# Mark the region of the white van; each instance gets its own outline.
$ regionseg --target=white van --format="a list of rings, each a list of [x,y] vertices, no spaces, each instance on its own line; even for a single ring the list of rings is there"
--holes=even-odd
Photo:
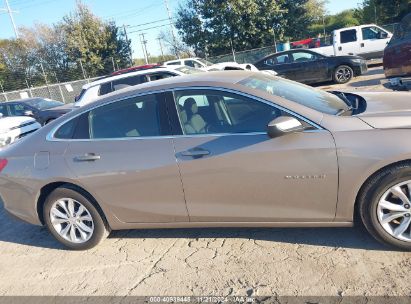
[[[334,56],[351,55],[358,55],[368,60],[373,59],[382,58],[383,56],[384,50],[392,37],[392,33],[374,24],[370,24],[364,25],[344,28],[333,31],[332,38],[333,42],[332,45],[323,47],[316,48],[315,51],[328,55]]]

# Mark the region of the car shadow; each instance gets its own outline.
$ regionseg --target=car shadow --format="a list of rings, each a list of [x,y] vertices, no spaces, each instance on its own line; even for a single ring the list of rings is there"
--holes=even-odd
[[[383,245],[372,238],[362,226],[348,228],[199,228],[165,229],[133,230],[116,231],[111,233],[110,238],[128,238],[132,239],[147,238],[184,238],[197,239],[201,238],[232,239],[237,238],[282,243],[308,245],[315,246],[339,248],[372,250],[383,251],[396,251],[396,250]]]
[[[385,251],[396,250],[383,245],[373,239],[362,226],[350,228],[200,228],[129,230],[115,231],[111,233],[110,238],[144,239],[145,238],[188,238],[192,239],[205,238],[211,238],[232,239],[236,238],[249,239],[279,243],[299,244],[326,247],[360,249]],[[49,233],[45,227],[31,225],[12,218],[5,211],[2,202],[0,202],[0,242],[19,244],[29,246],[59,250],[65,250],[65,247],[59,244]]]

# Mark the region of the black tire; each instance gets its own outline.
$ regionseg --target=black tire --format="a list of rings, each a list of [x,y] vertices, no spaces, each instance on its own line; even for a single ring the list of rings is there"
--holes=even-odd
[[[63,185],[50,193],[45,202],[43,210],[43,215],[44,221],[50,233],[63,245],[72,250],[86,250],[95,247],[109,235],[110,229],[102,213],[91,200],[87,198],[88,195],[82,193],[82,191],[68,185],[66,186]],[[70,198],[82,204],[90,214],[93,221],[94,230],[88,240],[82,243],[74,243],[62,237],[56,230],[51,223],[50,211],[54,203],[64,198]]]
[[[349,82],[354,76],[354,72],[352,68],[350,66],[346,65],[340,65],[334,70],[333,77],[333,81],[338,84],[343,84]]]
[[[377,212],[377,206],[380,199],[386,191],[395,185],[408,180],[411,180],[411,163],[402,163],[382,170],[369,180],[362,191],[358,199],[358,208],[359,214],[364,225],[368,231],[375,239],[384,244],[389,246],[393,246],[400,249],[410,251],[411,249],[411,242],[404,241],[396,238],[386,231],[379,222]]]

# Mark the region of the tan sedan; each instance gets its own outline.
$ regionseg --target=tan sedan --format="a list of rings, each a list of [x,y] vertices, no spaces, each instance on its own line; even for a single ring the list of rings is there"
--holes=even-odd
[[[411,177],[411,116],[410,93],[370,93],[358,94],[322,91],[288,80],[256,72],[232,71],[209,73],[171,78],[141,85],[117,92],[62,117],[0,153],[0,194],[9,213],[32,224],[46,225],[57,240],[72,249],[88,249],[102,241],[111,230],[141,228],[200,227],[321,227],[351,226],[357,213],[369,231],[379,241],[405,249],[411,249],[410,213]]]

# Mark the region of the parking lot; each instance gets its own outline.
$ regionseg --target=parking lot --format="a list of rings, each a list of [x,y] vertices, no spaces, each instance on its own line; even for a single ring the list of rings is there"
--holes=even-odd
[[[411,253],[392,250],[379,244],[362,227],[340,228],[246,229],[204,229],[140,230],[115,232],[99,246],[86,252],[65,251],[49,234],[45,228],[24,224],[8,217],[0,203],[0,295],[146,295],[250,295],[254,296],[275,295],[347,296],[352,295],[411,295],[410,273],[411,265]],[[318,87],[325,89],[335,89],[376,91],[387,90],[379,82],[384,78],[381,67],[373,67],[364,75],[343,86],[324,84]]]

